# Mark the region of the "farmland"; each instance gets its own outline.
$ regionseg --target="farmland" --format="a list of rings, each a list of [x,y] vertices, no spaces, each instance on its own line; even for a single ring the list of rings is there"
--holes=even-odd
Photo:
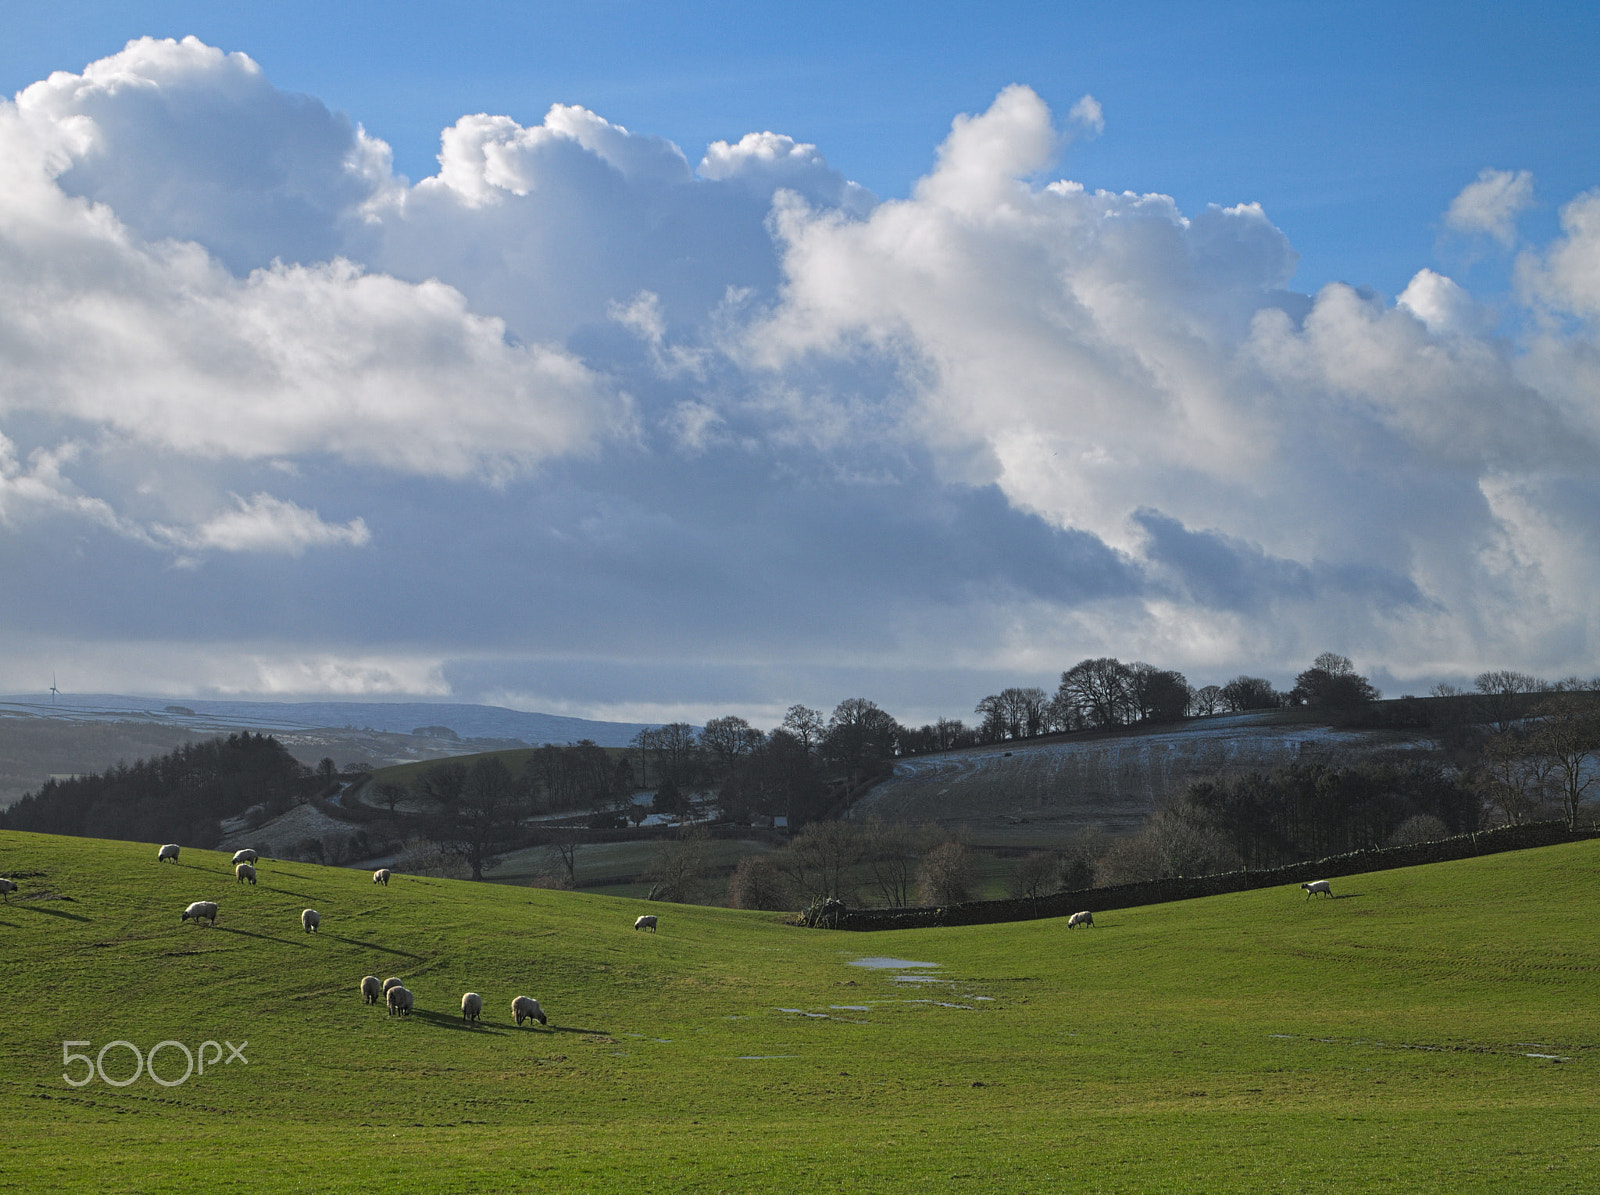
[[[1336,729],[1310,717],[1310,711],[1272,711],[1193,719],[1171,729],[1133,728],[1118,732],[1005,743],[897,761],[893,774],[854,806],[848,816],[967,826],[976,841],[986,845],[1040,848],[1063,845],[1076,830],[1095,823],[1112,834],[1131,833],[1165,798],[1180,796],[1190,782],[1248,768],[1268,770],[1297,762],[1366,756],[1380,751],[1413,750],[1427,741],[1397,732]]]
[[[0,909],[11,1006],[0,1028],[0,1188],[36,1191],[113,1184],[143,1191],[212,1191],[232,1174],[266,1191],[364,1191],[387,1182],[415,1191],[991,1190],[995,1191],[1590,1190],[1600,1164],[1594,1009],[1600,997],[1593,929],[1600,841],[1348,878],[1321,901],[1281,888],[1098,915],[1095,929],[1067,932],[1059,921],[856,936],[793,928],[777,915],[659,904],[660,934],[633,933],[639,900],[400,876],[385,890],[357,872],[263,860],[259,887],[236,888],[223,855],[186,849],[178,866],[156,864],[154,846],[0,833],[0,871],[24,884]],[[184,1080],[180,1052],[164,1046],[157,1083],[135,1073],[132,1053],[117,1045],[84,1087],[82,1060],[64,1066],[63,1051],[93,1056],[116,1040],[146,1052],[159,1043],[246,1042],[245,1057]],[[401,976],[418,998],[409,1021],[361,1003],[355,981],[367,973]],[[505,1010],[517,993],[540,998],[551,1025],[517,1030]],[[179,923],[178,911],[195,898],[222,904],[216,929]],[[457,1003],[468,988],[485,995],[485,1023],[464,1028]],[[304,906],[323,912],[319,935],[299,930]],[[856,966],[871,955],[933,966]]]

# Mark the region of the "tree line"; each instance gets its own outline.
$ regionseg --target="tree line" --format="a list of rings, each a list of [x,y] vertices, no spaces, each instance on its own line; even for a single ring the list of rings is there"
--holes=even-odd
[[[260,807],[263,817],[276,816],[327,787],[327,773],[302,766],[274,737],[243,732],[182,746],[162,757],[117,765],[101,773],[50,781],[0,812],[0,828],[127,840],[153,840],[208,847],[222,838],[221,821]]]

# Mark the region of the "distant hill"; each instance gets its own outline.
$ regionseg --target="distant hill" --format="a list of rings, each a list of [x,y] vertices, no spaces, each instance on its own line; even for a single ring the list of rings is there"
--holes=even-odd
[[[155,698],[102,694],[48,696],[26,694],[0,697],[0,807],[45,783],[51,777],[100,772],[117,763],[163,755],[179,745],[239,731],[262,731],[274,735],[302,762],[313,766],[326,755],[341,765],[381,766],[519,745],[563,744],[588,739],[607,747],[626,747],[645,724],[604,722],[472,704],[319,702],[287,703]]]
[[[0,712],[83,721],[117,721],[134,719],[199,730],[302,730],[345,727],[406,735],[419,728],[447,728],[463,739],[518,740],[532,746],[590,739],[602,746],[627,746],[640,730],[656,724],[607,722],[481,705],[416,702],[286,702],[180,699],[103,694],[60,695],[53,703],[49,694],[0,695]]]

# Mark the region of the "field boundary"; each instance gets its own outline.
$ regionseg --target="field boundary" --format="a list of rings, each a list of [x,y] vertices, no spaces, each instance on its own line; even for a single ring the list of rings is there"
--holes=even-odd
[[[1040,897],[976,901],[937,907],[846,909],[828,917],[831,929],[871,931],[996,923],[1068,916],[1079,911],[1099,912],[1305,882],[1586,840],[1600,835],[1593,825],[1571,829],[1561,820],[1504,827],[1415,845],[1367,849],[1271,869],[1160,879],[1058,893]]]

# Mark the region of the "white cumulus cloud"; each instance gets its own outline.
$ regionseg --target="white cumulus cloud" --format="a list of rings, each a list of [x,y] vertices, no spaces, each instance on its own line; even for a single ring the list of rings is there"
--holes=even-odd
[[[1529,171],[1506,171],[1485,167],[1474,182],[1466,186],[1451,202],[1444,217],[1445,225],[1456,232],[1486,235],[1509,247],[1516,239],[1516,222],[1519,216],[1531,206],[1533,201],[1533,177]]]

